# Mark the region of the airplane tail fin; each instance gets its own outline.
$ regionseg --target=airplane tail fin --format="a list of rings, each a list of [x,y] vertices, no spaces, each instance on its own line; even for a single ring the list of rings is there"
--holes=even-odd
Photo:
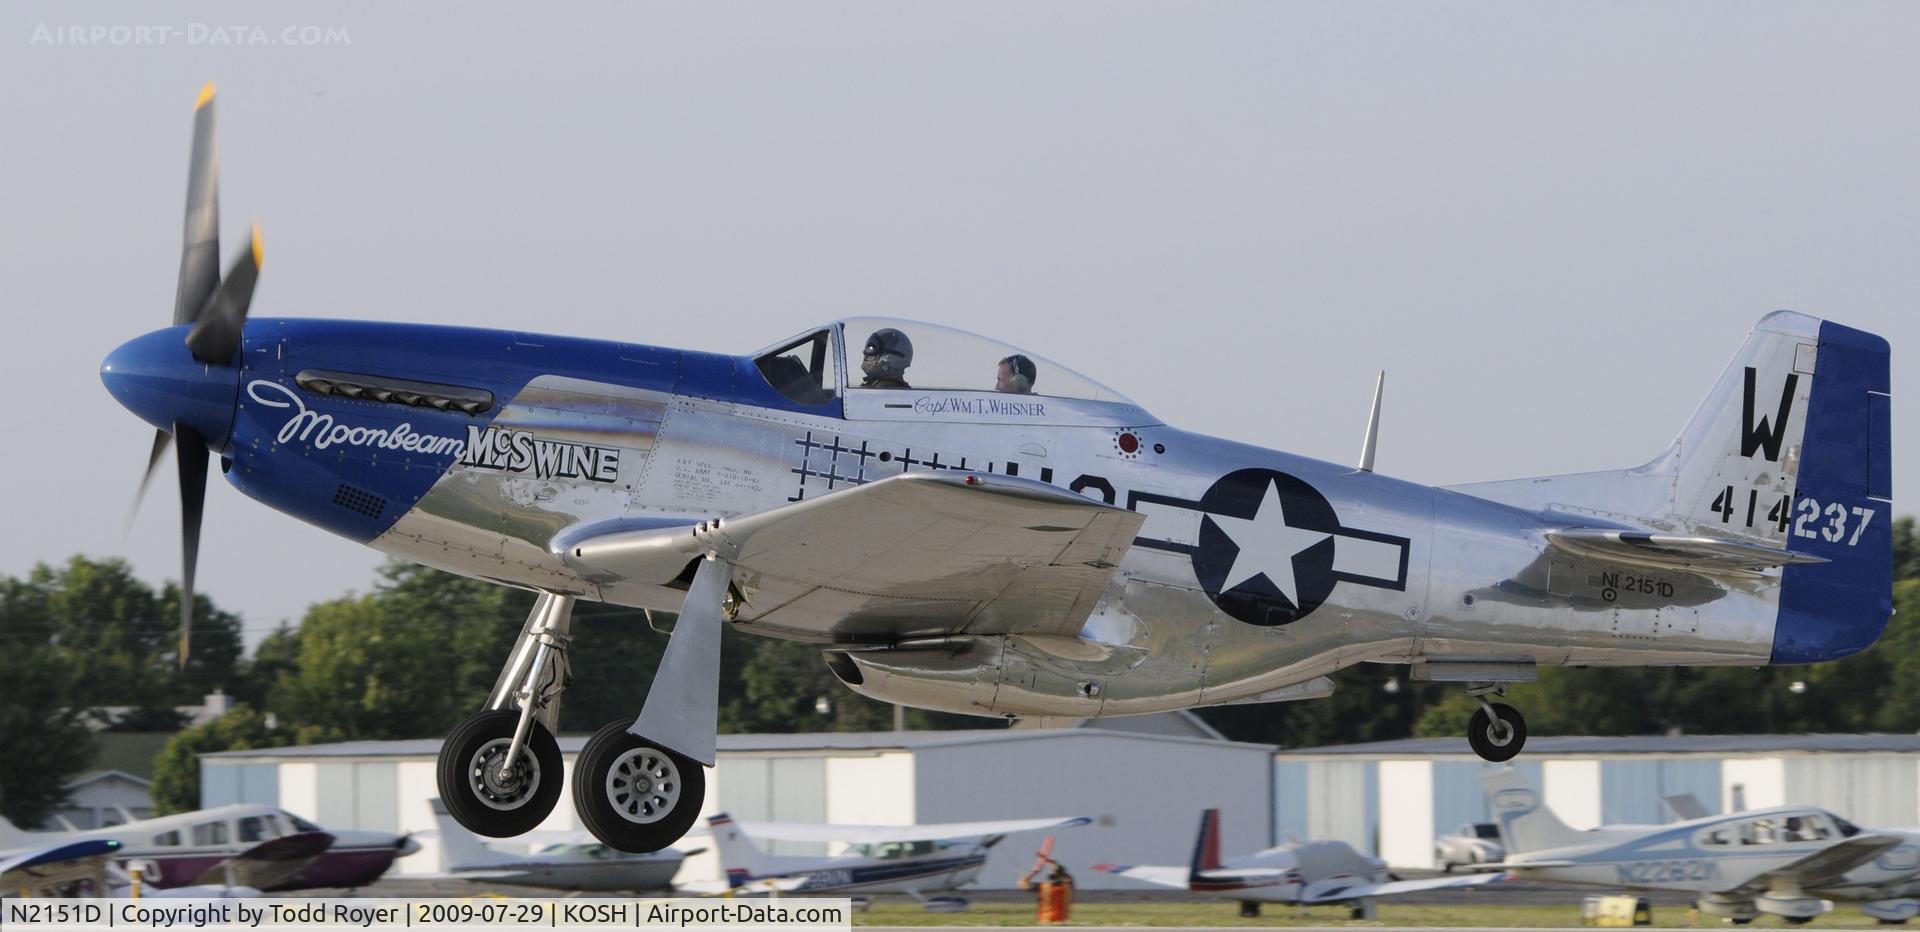
[[[19,828],[4,816],[0,816],[0,847],[15,847],[30,844],[34,841],[33,833]]]
[[[1581,840],[1581,833],[1565,824],[1541,799],[1538,791],[1527,785],[1516,770],[1509,766],[1485,768],[1482,779],[1486,798],[1508,856],[1569,845]]]
[[[1612,557],[1710,566],[1716,542],[1732,541],[1740,556],[1728,560],[1737,571],[1761,565],[1782,567],[1771,663],[1788,664],[1838,659],[1864,650],[1880,636],[1891,614],[1890,350],[1887,342],[1876,335],[1793,312],[1779,310],[1761,319],[1668,450],[1640,468],[1460,486],[1455,490],[1528,508],[1579,513],[1650,528],[1659,539],[1613,541]]]
[[[1190,862],[1189,885],[1197,881],[1203,872],[1216,869],[1221,866],[1219,827],[1219,810],[1211,808],[1203,811]]]
[[[730,887],[739,887],[753,880],[779,873],[775,859],[763,852],[746,832],[725,813],[715,813],[708,818],[718,856]]]
[[[452,818],[441,799],[432,797],[429,801],[434,813],[442,855],[442,862],[448,869],[471,866],[483,866],[512,859],[503,852],[498,852],[488,848],[480,838],[462,826]]]

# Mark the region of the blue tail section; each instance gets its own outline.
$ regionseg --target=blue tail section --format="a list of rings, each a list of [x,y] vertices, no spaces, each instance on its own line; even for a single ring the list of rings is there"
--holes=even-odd
[[[1788,566],[1784,571],[1771,661],[1775,664],[1809,663],[1846,657],[1869,647],[1882,633],[1892,612],[1891,526],[1892,522],[1890,440],[1891,425],[1889,345],[1881,337],[1823,320],[1791,518],[1786,540],[1788,550],[1824,558],[1828,563]]]

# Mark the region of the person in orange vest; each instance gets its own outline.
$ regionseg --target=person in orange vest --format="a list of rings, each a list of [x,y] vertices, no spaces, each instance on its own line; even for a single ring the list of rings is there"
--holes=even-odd
[[[1038,854],[1036,862],[1017,882],[1020,889],[1035,889],[1037,893],[1037,921],[1042,924],[1057,924],[1069,921],[1074,881],[1064,865],[1049,856],[1053,838],[1049,836]],[[1043,870],[1049,870],[1047,879],[1036,885],[1032,881]]]

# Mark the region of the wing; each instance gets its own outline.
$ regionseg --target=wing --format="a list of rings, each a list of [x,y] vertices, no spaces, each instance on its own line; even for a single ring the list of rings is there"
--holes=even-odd
[[[1332,881],[1310,886],[1301,894],[1302,903],[1322,903],[1342,901],[1366,897],[1383,897],[1444,888],[1476,886],[1507,879],[1504,873],[1484,873],[1382,883],[1371,883],[1351,881]]]
[[[1662,534],[1592,528],[1571,528],[1544,532],[1548,543],[1568,553],[1605,560],[1662,569],[1692,569],[1710,572],[1738,571],[1798,564],[1826,563],[1827,559],[1746,542],[1711,537]]]
[[[109,839],[60,842],[12,849],[0,853],[0,883],[11,892],[15,892],[37,880],[111,856],[121,848],[120,842]]]
[[[1085,817],[900,825],[861,825],[773,822],[738,822],[742,830],[753,837],[790,841],[868,843],[900,842],[973,839],[1023,832],[1079,826],[1092,823],[1092,819]]]
[[[208,867],[194,880],[194,885],[222,885],[269,889],[292,880],[299,872],[319,858],[333,844],[334,836],[324,832],[302,832],[266,841]]]
[[[1897,836],[1861,834],[1822,849],[1801,859],[1757,876],[1745,886],[1752,887],[1768,887],[1780,882],[1801,887],[1816,887],[1839,878],[1855,867],[1873,860],[1886,850],[1903,843]]]
[[[575,570],[594,580],[635,580],[664,585],[682,575],[690,560],[711,551],[733,565],[736,590],[743,596],[739,619],[841,643],[889,642],[908,637],[1015,633],[1076,634],[1135,537],[1144,517],[1034,480],[967,471],[905,473],[744,517],[677,526],[562,534],[554,548]]]
[[[1140,866],[1109,864],[1096,864],[1093,869],[1140,881],[1184,890],[1188,888],[1189,870],[1184,867],[1162,866]]]

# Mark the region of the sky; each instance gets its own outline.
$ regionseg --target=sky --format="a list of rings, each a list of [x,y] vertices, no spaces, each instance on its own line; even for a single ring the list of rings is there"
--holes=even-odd
[[[0,6],[0,281],[11,337],[0,376],[6,504],[0,574],[82,554],[125,557],[145,580],[178,578],[178,510],[169,463],[123,543],[121,531],[152,433],[101,388],[98,363],[120,341],[171,322],[193,101],[203,82],[217,81],[225,256],[232,257],[250,219],[262,223],[266,260],[251,312],[516,328],[741,353],[842,315],[902,315],[989,334],[1081,370],[1177,426],[1340,462],[1357,458],[1375,373],[1387,369],[1378,470],[1433,485],[1637,465],[1667,445],[1759,316],[1786,307],[1882,334],[1895,346],[1894,396],[1912,398],[1920,296],[1919,5],[1891,3],[1435,3],[1273,2],[831,3],[379,4],[22,4]],[[380,555],[246,500],[213,473],[198,582],[257,639],[317,601],[371,588]],[[1895,405],[1895,491],[1914,488],[1920,431]]]

